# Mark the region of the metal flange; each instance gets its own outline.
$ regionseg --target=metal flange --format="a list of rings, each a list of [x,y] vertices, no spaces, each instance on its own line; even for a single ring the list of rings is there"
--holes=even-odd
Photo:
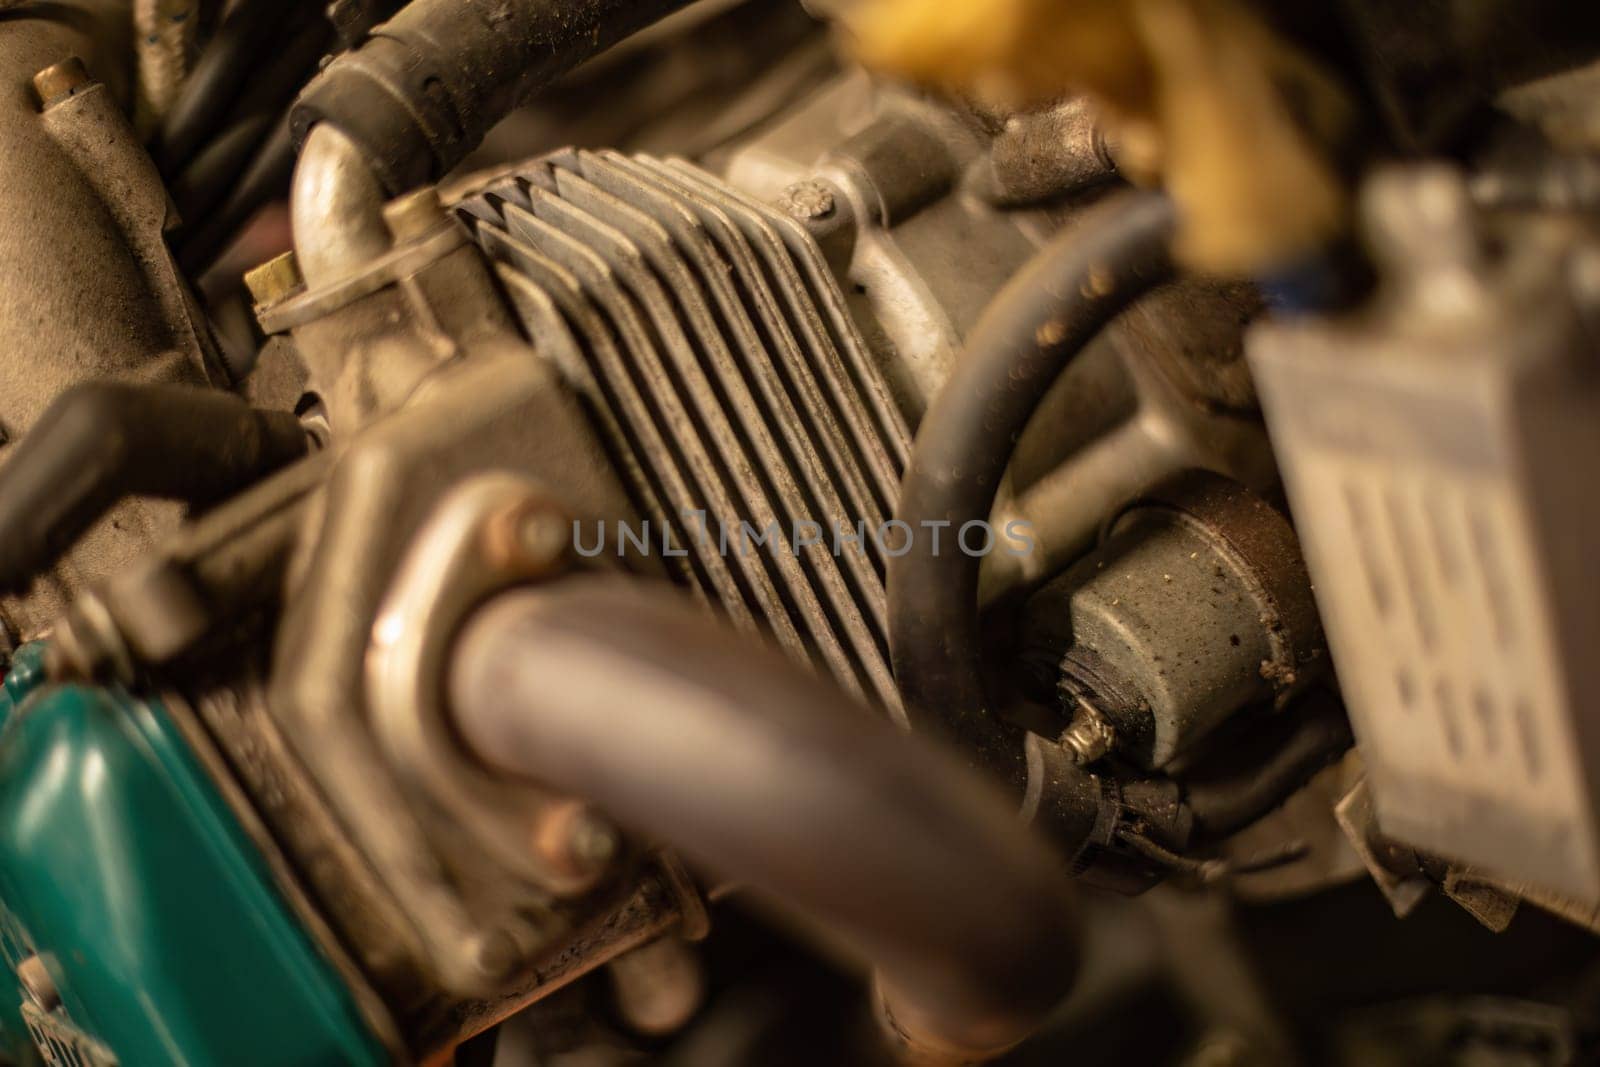
[[[367,690],[375,733],[397,776],[437,806],[453,832],[464,834],[509,871],[558,896],[576,896],[593,887],[609,869],[621,846],[615,828],[582,801],[493,776],[462,751],[450,726],[443,698],[450,648],[462,623],[481,603],[512,586],[554,578],[571,566],[571,518],[535,482],[507,472],[490,472],[470,478],[448,494],[418,532],[377,615],[366,657]]]

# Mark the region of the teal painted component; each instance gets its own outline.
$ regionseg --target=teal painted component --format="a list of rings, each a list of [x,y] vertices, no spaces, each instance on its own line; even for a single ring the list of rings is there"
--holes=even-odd
[[[45,680],[45,642],[32,642],[18,647],[4,666],[5,674],[0,683],[0,731],[5,727],[14,709]],[[20,1012],[21,990],[13,981],[9,986],[0,981],[0,1055],[6,1062],[33,1063],[39,1059],[33,1048],[34,1042]],[[9,912],[0,900],[0,957],[13,967],[16,960],[32,953],[24,935],[17,927]]]
[[[45,652],[48,645],[44,642],[30,642],[17,649],[8,665],[1,664],[6,670],[3,683],[0,687],[0,728],[4,727],[15,707],[45,680]]]
[[[83,687],[42,687],[23,649],[0,696],[0,947],[12,969],[27,953],[38,952],[60,992],[62,1003],[50,1023],[85,1035],[109,1049],[123,1066],[377,1065],[388,1061],[331,965],[322,957],[273,887],[266,865],[159,705],[114,691]],[[5,995],[5,1030],[21,1025],[16,1003]]]

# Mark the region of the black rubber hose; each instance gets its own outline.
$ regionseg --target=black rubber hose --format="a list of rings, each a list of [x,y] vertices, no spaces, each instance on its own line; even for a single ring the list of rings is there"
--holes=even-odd
[[[228,197],[232,187],[284,119],[297,92],[316,72],[318,60],[325,55],[333,39],[333,27],[326,19],[314,15],[308,22],[305,18],[278,48],[272,67],[255,78],[224,121],[221,131],[200,150],[171,185],[172,196],[186,227],[203,227],[212,211]]]
[[[270,134],[274,118],[269,114],[257,113],[244,116],[208,143],[169,187],[180,217],[186,225],[205,222],[216,205],[225,198],[240,172]]]
[[[64,392],[39,419],[0,469],[0,593],[21,593],[119,499],[130,494],[176,499],[199,505],[214,502],[307,453],[306,435],[294,414],[257,410],[232,394],[199,387],[88,382]]]
[[[1232,835],[1271,813],[1322,770],[1342,757],[1355,743],[1345,709],[1339,700],[1324,690],[1313,690],[1265,724],[1253,724],[1237,743],[1226,746],[1219,760],[1197,767],[1184,778],[1184,796],[1201,837],[1214,840]]]
[[[278,122],[223,201],[201,219],[195,228],[186,227],[178,239],[178,261],[190,277],[197,277],[209,268],[256,213],[269,202],[286,195],[290,185],[295,159],[293,142],[286,113]]]
[[[877,969],[880,990],[899,1032],[922,1050],[971,1059],[993,1055],[1027,1036],[1066,993],[1074,978],[1079,944],[1071,882],[1052,850],[1031,835],[990,785],[927,742],[903,734],[811,673],[736,634],[674,593],[619,576],[590,576],[503,595],[468,621],[454,648],[448,685],[455,728],[468,749],[491,768],[590,799],[628,828],[679,849],[708,872],[756,889]]]
[[[284,0],[242,0],[232,7],[200,55],[164,119],[154,151],[162,172],[170,178],[188,166],[197,150],[217,131],[254,73],[270,62],[278,50],[275,29],[284,16]]]
[[[1015,790],[1025,783],[1021,737],[990,710],[983,686],[977,606],[980,560],[957,548],[956,539],[965,524],[987,520],[1017,440],[1049,388],[1068,365],[1114,316],[1172,274],[1170,246],[1176,218],[1171,202],[1161,193],[1137,192],[1113,196],[1050,242],[996,297],[972,331],[965,350],[919,426],[903,483],[897,517],[911,529],[910,546],[888,565],[889,634],[894,672],[914,726],[945,736]]]
[[[296,141],[301,144],[315,123],[331,122],[359,146],[390,194],[401,193],[442,176],[478,145],[491,126],[561,75],[633,33],[688,5],[689,0],[414,0],[376,29],[362,46],[339,57],[303,93],[293,113]]]

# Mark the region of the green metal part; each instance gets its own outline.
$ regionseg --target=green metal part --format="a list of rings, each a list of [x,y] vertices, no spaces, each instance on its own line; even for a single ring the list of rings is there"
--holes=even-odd
[[[37,648],[19,649],[0,697],[0,946],[13,973],[24,958],[37,953],[60,995],[60,1006],[45,1014],[29,1003],[33,1034],[62,1046],[45,1053],[60,1062],[92,1061],[107,1052],[124,1066],[378,1065],[388,1058],[365,1024],[347,990],[276,891],[262,859],[159,705],[112,689],[42,685]],[[13,1041],[28,1031],[16,1005],[26,997],[14,983],[15,997],[0,990],[0,1030]],[[81,1037],[74,1053],[64,1046]]]
[[[0,728],[4,727],[14,710],[24,698],[41,684],[45,677],[45,642],[31,642],[17,649],[6,668],[3,682],[0,682]]]

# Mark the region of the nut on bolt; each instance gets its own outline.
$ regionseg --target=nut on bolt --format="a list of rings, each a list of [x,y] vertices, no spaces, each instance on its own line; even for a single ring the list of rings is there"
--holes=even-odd
[[[823,182],[812,179],[807,179],[795,183],[786,188],[780,201],[780,206],[793,217],[803,222],[816,222],[826,219],[834,213],[837,207],[834,191]]]
[[[121,631],[102,598],[93,591],[83,592],[68,610],[53,626],[44,661],[46,674],[53,682],[103,680],[109,678],[128,683],[134,679],[134,662]]]
[[[77,56],[72,56],[39,71],[33,78],[33,85],[43,107],[47,109],[53,107],[91,83],[92,79],[82,61]]]

